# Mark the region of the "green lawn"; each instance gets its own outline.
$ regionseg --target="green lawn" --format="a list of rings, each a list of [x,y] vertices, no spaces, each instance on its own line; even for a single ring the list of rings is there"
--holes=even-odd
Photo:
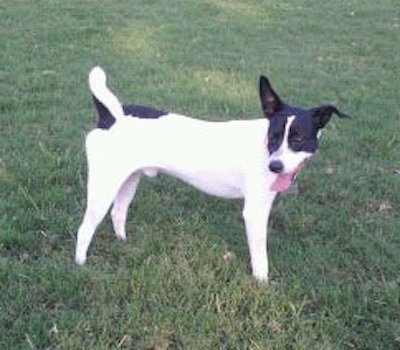
[[[283,0],[155,0],[119,1],[3,0],[0,7],[0,349],[385,349],[400,349],[400,105],[400,7],[396,0],[355,0],[351,1]],[[108,72],[111,84],[124,101],[150,105],[206,119],[255,118],[261,116],[257,88],[259,74],[267,74],[278,92],[294,104],[310,106],[330,101],[353,116],[352,121],[333,118],[323,135],[319,156],[300,174],[297,194],[282,196],[274,204],[270,222],[269,245],[271,282],[266,286],[255,283],[251,278],[240,203],[208,197],[174,179],[161,176],[141,184],[128,221],[128,242],[116,241],[108,219],[100,228],[83,269],[73,264],[76,232],[84,211],[86,171],[83,137],[97,119],[87,87],[87,72],[98,63]]]

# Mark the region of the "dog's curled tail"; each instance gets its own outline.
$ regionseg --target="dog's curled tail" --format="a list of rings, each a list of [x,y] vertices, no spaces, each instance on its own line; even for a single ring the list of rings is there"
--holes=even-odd
[[[118,99],[113,93],[106,85],[106,75],[104,71],[98,65],[90,70],[89,77],[89,87],[91,92],[93,96],[94,102],[99,115],[98,126],[99,128],[106,129],[110,128],[116,120],[123,118],[125,115],[122,105]]]

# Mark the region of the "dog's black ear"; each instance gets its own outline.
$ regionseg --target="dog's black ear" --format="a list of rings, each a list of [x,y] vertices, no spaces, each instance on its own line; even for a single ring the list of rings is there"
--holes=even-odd
[[[335,106],[328,104],[326,104],[312,109],[312,116],[314,120],[314,121],[318,128],[323,128],[329,121],[333,113],[337,115],[341,118],[350,118],[350,116],[336,108]]]
[[[280,98],[277,94],[272,88],[266,76],[260,76],[259,87],[260,98],[263,112],[265,116],[269,119],[282,107],[283,103]]]

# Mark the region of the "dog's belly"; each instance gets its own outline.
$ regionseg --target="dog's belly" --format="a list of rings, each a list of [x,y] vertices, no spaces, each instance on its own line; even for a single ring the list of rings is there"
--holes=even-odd
[[[243,197],[242,189],[240,188],[238,179],[236,178],[235,174],[219,174],[216,172],[206,172],[202,171],[190,172],[183,172],[160,169],[162,172],[175,177],[189,184],[203,192],[214,196],[226,198],[239,198]]]

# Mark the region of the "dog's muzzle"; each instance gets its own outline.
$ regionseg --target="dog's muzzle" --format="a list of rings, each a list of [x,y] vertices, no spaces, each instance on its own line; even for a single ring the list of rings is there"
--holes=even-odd
[[[282,173],[284,167],[282,162],[274,160],[270,162],[269,167],[271,171],[277,174],[276,178],[270,187],[270,190],[276,192],[286,192],[290,187],[300,171],[305,164],[306,164],[307,160],[302,161],[293,172],[289,173]]]

